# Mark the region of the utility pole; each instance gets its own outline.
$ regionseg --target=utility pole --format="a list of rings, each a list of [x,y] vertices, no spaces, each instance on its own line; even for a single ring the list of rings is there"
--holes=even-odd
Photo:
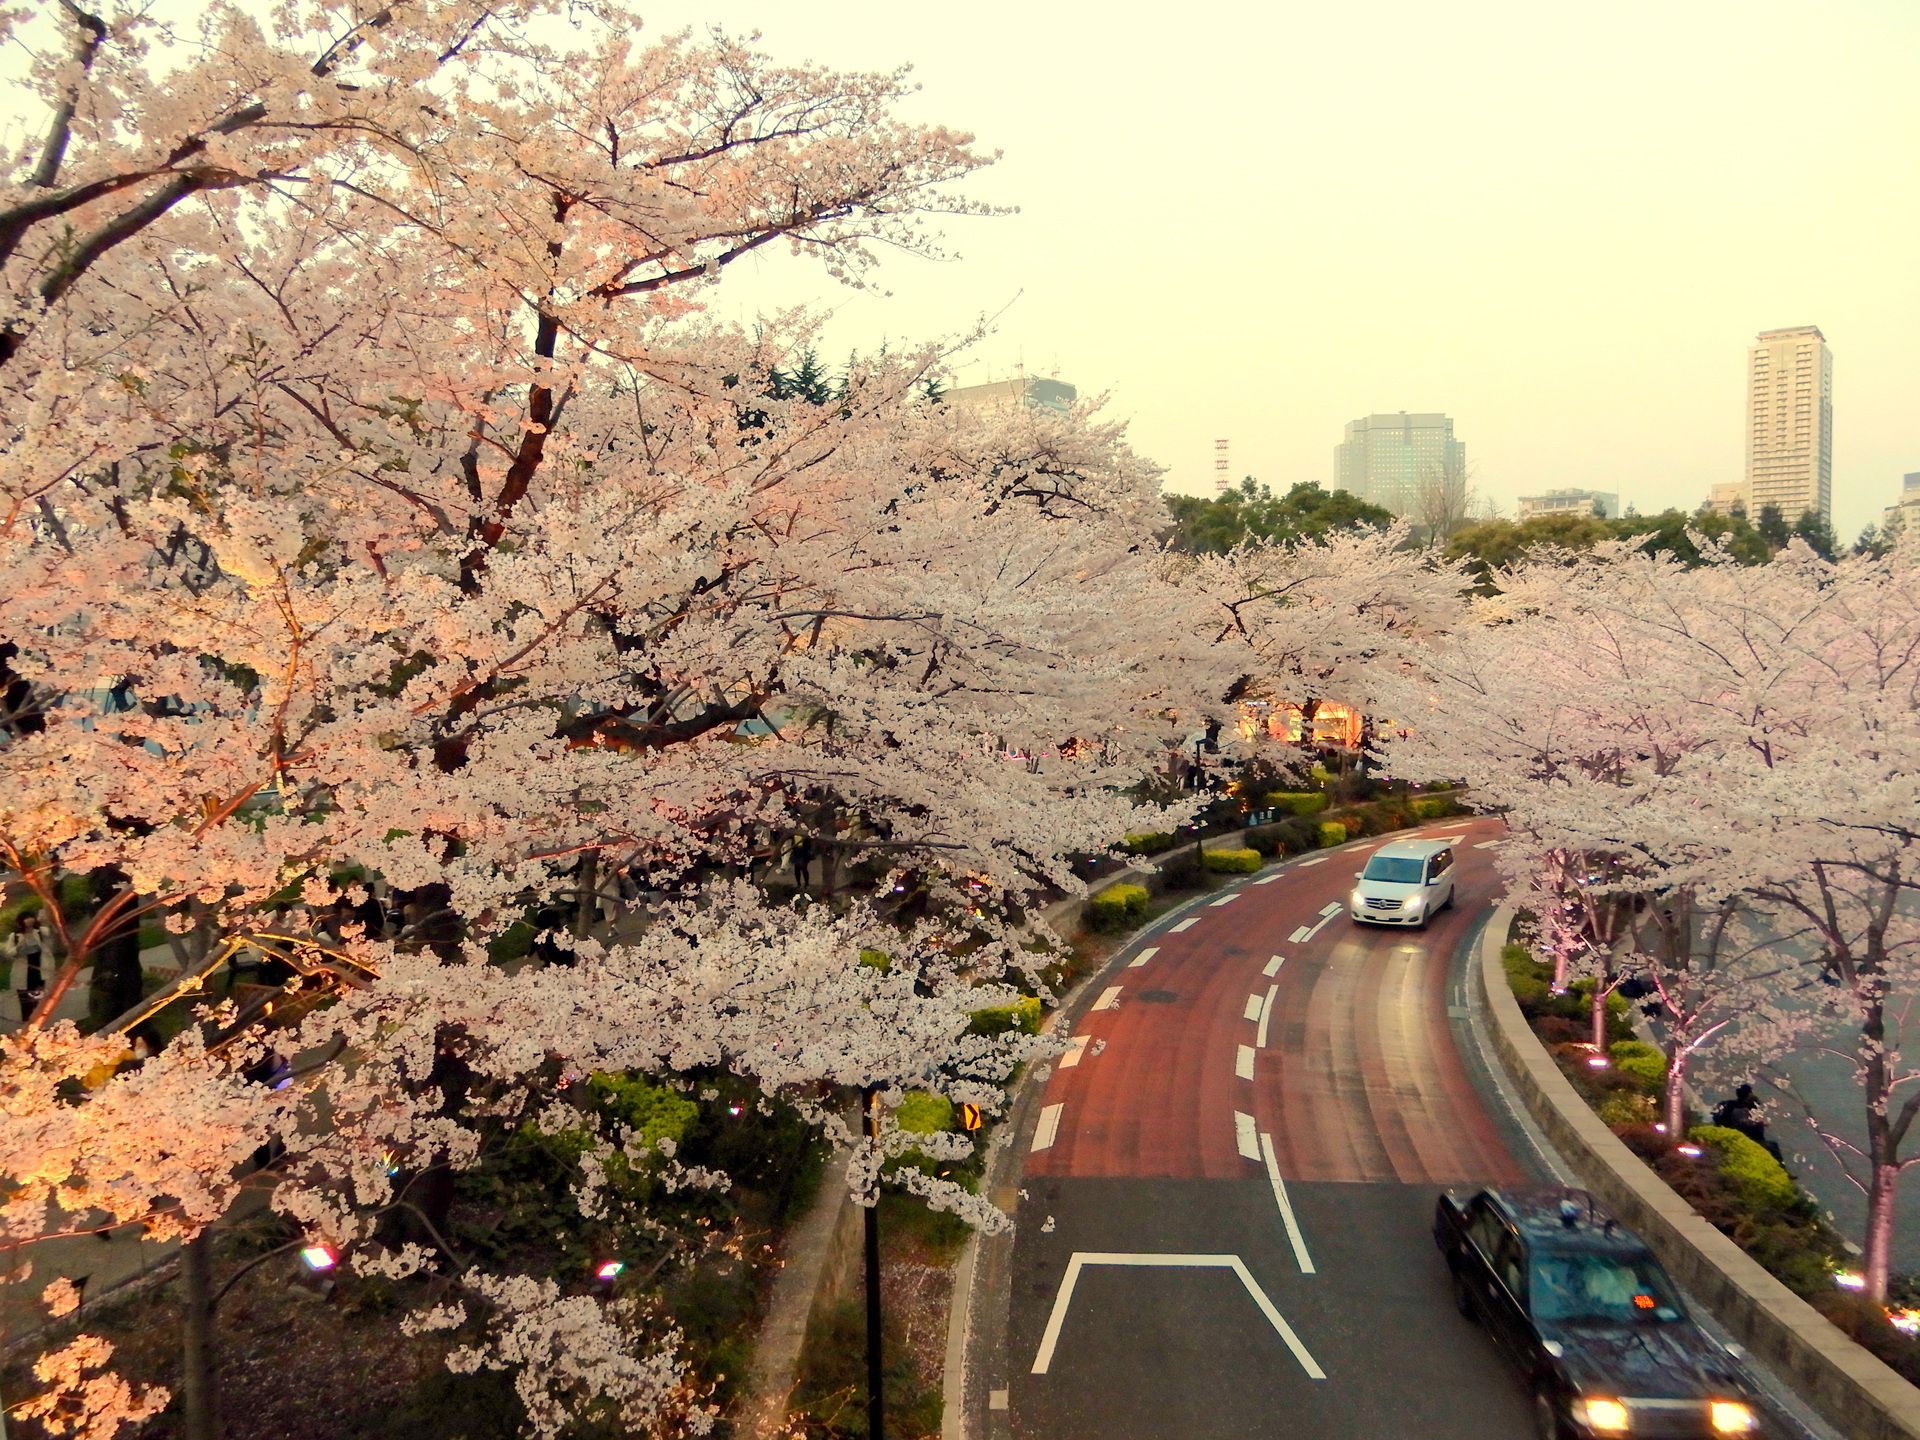
[[[869,1440],[884,1440],[883,1366],[878,1205],[880,1191],[877,1176],[864,1217],[868,1416]],[[863,1089],[863,1133],[877,1151],[879,1135],[878,1086],[870,1085]]]

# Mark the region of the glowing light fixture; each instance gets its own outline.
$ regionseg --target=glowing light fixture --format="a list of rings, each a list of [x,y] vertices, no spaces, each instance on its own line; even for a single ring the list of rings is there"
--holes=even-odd
[[[1908,1309],[1891,1309],[1887,1312],[1889,1321],[1897,1330],[1909,1335],[1920,1335],[1920,1310]]]
[[[305,1264],[314,1272],[324,1272],[334,1267],[338,1259],[337,1252],[330,1246],[322,1244],[303,1247],[299,1253]]]
[[[595,1277],[604,1282],[612,1281],[624,1270],[624,1263],[617,1260],[609,1260],[599,1265],[595,1272]]]
[[[1840,1272],[1835,1275],[1835,1283],[1843,1288],[1851,1290],[1864,1290],[1865,1282],[1864,1277],[1856,1273],[1848,1272]]]
[[[1596,1055],[1590,1056],[1587,1062],[1591,1068],[1599,1069],[1606,1068],[1609,1062],[1606,1056]]]
[[[1702,1153],[1699,1147],[1691,1144],[1683,1144],[1675,1147],[1678,1152],[1691,1158],[1698,1158]]]

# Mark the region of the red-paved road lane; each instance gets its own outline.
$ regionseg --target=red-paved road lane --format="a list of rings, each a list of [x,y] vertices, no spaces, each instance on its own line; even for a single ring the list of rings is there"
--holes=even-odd
[[[1157,951],[1143,963],[1112,973],[1105,985],[1121,987],[1116,1006],[1087,1013],[1076,1030],[1089,1039],[1077,1064],[1057,1066],[1043,1103],[1061,1106],[1054,1143],[1026,1157],[1028,1177],[1244,1178],[1251,1172],[1235,1113],[1253,1116],[1255,1130],[1269,1134],[1286,1180],[1444,1184],[1467,1182],[1515,1183],[1523,1178],[1489,1121],[1454,1048],[1446,1010],[1449,958],[1498,887],[1489,857],[1473,846],[1500,833],[1497,821],[1430,826],[1423,836],[1457,835],[1456,905],[1421,931],[1355,926],[1343,903],[1364,860],[1382,841],[1346,848],[1240,886],[1231,900],[1190,910],[1188,928],[1151,937]],[[1260,1037],[1251,1009],[1268,1005],[1265,1047],[1246,1055]],[[1318,926],[1311,938],[1294,943],[1293,933]]]

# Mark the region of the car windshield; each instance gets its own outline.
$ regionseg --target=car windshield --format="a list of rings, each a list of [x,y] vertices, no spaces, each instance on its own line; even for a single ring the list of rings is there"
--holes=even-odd
[[[1366,866],[1361,878],[1398,883],[1420,883],[1423,877],[1424,861],[1418,858],[1375,855]]]
[[[1670,1321],[1680,1319],[1681,1309],[1666,1275],[1650,1256],[1614,1255],[1582,1253],[1536,1255],[1532,1265],[1529,1303],[1535,1320],[1551,1322],[1600,1321],[1618,1323]]]

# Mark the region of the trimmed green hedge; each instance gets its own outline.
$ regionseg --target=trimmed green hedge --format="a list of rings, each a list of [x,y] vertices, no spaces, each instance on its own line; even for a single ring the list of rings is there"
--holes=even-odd
[[[1519,943],[1509,943],[1502,947],[1501,957],[1510,987],[1524,1012],[1530,1006],[1538,1006],[1550,999],[1552,967],[1537,963],[1526,945]]]
[[[1124,838],[1122,849],[1127,853],[1138,855],[1148,855],[1157,854],[1173,847],[1177,841],[1174,835],[1162,832],[1130,832]]]
[[[1124,883],[1110,886],[1089,899],[1085,908],[1085,922],[1092,930],[1109,932],[1128,928],[1146,916],[1151,895],[1144,887]]]
[[[1664,1084],[1667,1067],[1665,1056],[1657,1047],[1638,1040],[1622,1040],[1608,1046],[1608,1053],[1618,1071],[1656,1087]]]
[[[1042,1016],[1042,1003],[1037,997],[1026,997],[1010,1006],[990,1007],[972,1012],[967,1034],[989,1037],[997,1036],[1017,1029],[1027,1034],[1039,1033]]]
[[[922,1091],[914,1091],[907,1094],[896,1109],[894,1118],[900,1129],[918,1134],[941,1133],[952,1129],[954,1110],[951,1100],[945,1096]]]
[[[1260,853],[1253,849],[1238,849],[1232,850],[1216,849],[1202,851],[1202,862],[1205,869],[1212,873],[1247,874],[1258,872],[1263,862]]]
[[[1308,816],[1325,809],[1329,802],[1329,796],[1323,791],[1307,792],[1269,792],[1264,797],[1267,806],[1274,809],[1286,810],[1297,816]]]
[[[1744,1134],[1728,1128],[1708,1125],[1695,1127],[1688,1132],[1692,1140],[1715,1151],[1719,1171],[1735,1183],[1751,1204],[1784,1207],[1794,1204],[1798,1194],[1795,1184],[1782,1165],[1762,1146]]]
[[[1348,838],[1348,830],[1346,825],[1337,821],[1321,821],[1318,827],[1318,842],[1320,847],[1325,848],[1344,844]]]
[[[1459,808],[1455,801],[1450,797],[1424,797],[1411,800],[1408,806],[1409,814],[1416,819],[1437,819],[1457,813]]]

